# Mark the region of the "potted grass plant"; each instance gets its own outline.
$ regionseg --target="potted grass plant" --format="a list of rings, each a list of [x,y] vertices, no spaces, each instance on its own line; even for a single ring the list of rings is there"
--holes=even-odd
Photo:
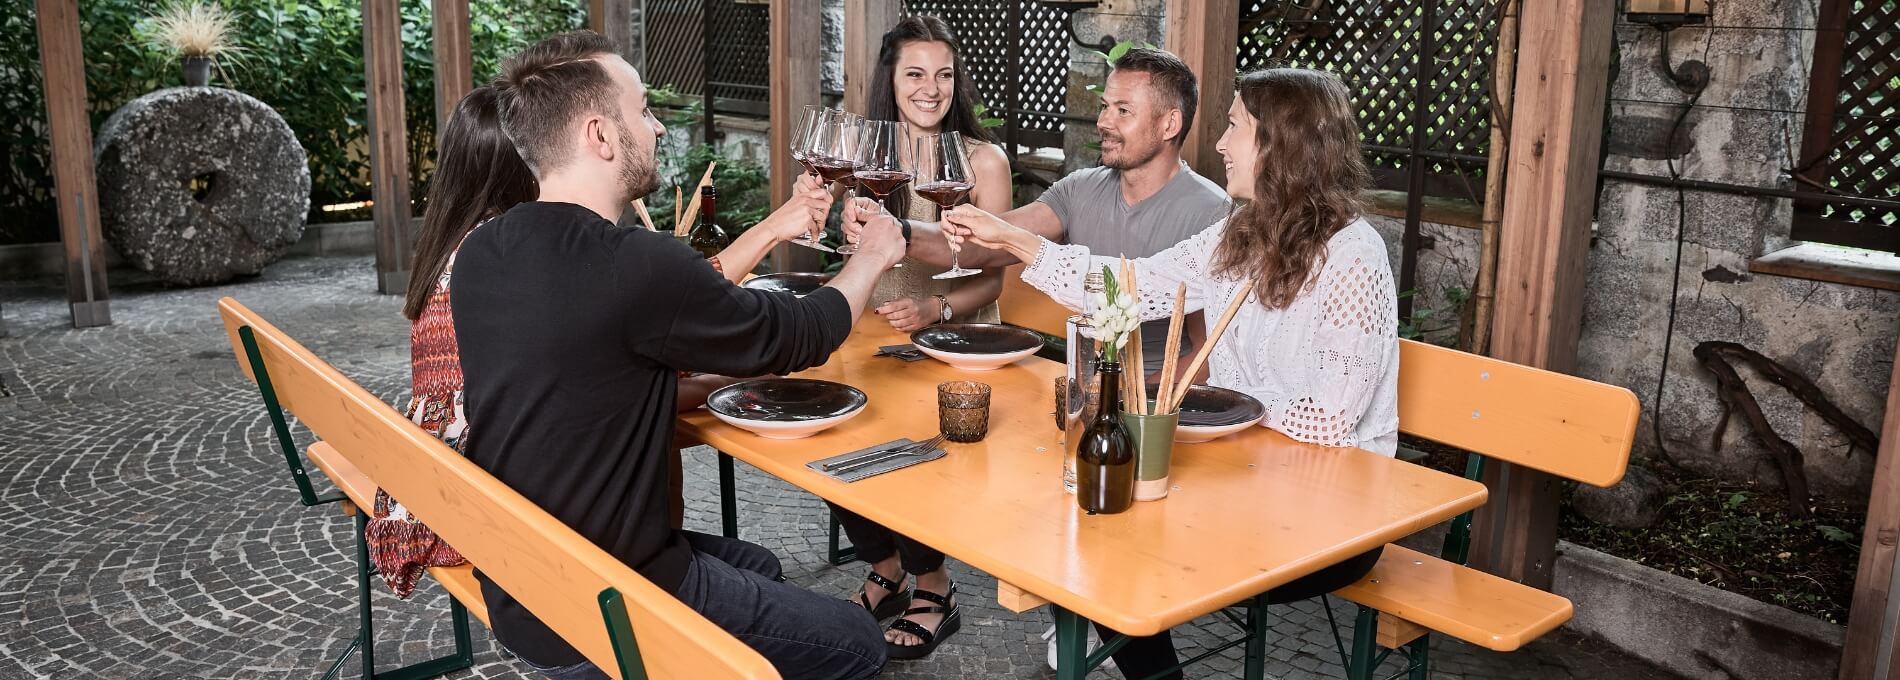
[[[147,20],[144,32],[147,42],[157,49],[179,55],[186,86],[199,87],[208,85],[212,68],[221,59],[231,62],[241,54],[243,48],[235,40],[235,21],[215,3],[193,1],[169,5]]]

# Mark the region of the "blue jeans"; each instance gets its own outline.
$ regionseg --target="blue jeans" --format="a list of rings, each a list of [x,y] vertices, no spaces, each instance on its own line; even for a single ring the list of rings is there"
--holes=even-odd
[[[694,551],[693,558],[674,596],[764,656],[786,679],[854,680],[876,676],[886,660],[886,646],[881,629],[868,611],[848,601],[820,595],[782,582],[782,570],[778,558],[765,548],[739,540],[686,531],[682,533]],[[561,667],[543,667],[521,660],[550,680],[604,680],[610,677],[590,662]]]

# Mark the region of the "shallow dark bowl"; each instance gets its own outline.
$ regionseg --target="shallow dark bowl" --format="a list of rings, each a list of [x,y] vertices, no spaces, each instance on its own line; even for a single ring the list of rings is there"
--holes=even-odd
[[[942,324],[925,328],[911,334],[912,343],[921,348],[962,355],[1003,355],[1040,349],[1042,345],[1041,336],[1033,331],[1013,326],[998,324],[969,323],[965,324]]]
[[[802,297],[816,291],[830,281],[834,275],[829,273],[790,272],[772,274],[754,277],[741,285],[746,288],[786,293]]]
[[[851,386],[829,381],[795,378],[744,380],[714,391],[707,397],[707,407],[716,414],[740,420],[764,422],[794,422],[820,420],[848,415],[862,409],[868,401],[866,394]]]
[[[1264,415],[1264,406],[1255,398],[1244,393],[1229,389],[1197,384],[1191,386],[1181,404],[1180,413],[1180,424],[1184,426],[1205,427],[1217,427],[1257,421]]]

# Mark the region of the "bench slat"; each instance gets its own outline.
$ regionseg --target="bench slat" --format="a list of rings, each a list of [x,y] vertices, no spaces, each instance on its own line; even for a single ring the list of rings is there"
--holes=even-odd
[[[365,512],[372,512],[376,486],[371,480],[326,442],[316,442],[307,451],[307,456],[348,498]],[[485,602],[470,564],[451,567],[429,567],[426,572],[486,625],[489,623]]]
[[[618,591],[625,603],[648,676],[660,678],[778,678],[776,670],[760,655],[426,432],[228,296],[218,303],[232,346],[241,347],[237,329],[251,327],[281,403],[323,442],[387,490],[551,628],[612,676],[619,676],[615,652],[602,617],[598,596],[609,587]]]
[[[1572,616],[1573,606],[1566,598],[1396,545],[1387,545],[1376,567],[1363,579],[1334,593],[1349,600],[1479,646],[1502,652],[1513,651],[1562,624]]]

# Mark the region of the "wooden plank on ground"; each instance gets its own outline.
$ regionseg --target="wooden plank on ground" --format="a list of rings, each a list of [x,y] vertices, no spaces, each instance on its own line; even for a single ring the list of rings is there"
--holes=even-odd
[[[1896,620],[1900,618],[1900,598],[1893,597],[1896,575],[1896,545],[1900,543],[1900,468],[1900,462],[1900,392],[1900,361],[1896,361],[1890,381],[1880,446],[1877,456],[1839,674],[1840,679],[1893,678],[1900,644],[1896,644]]]
[[[97,209],[97,198],[80,22],[76,0],[37,0],[36,13],[57,208],[66,270],[65,279],[72,323],[77,329],[111,324],[105,252]]]
[[[1199,98],[1195,120],[1190,124],[1182,148],[1182,156],[1196,172],[1218,184],[1225,183],[1224,164],[1215,146],[1226,128],[1225,117],[1234,95],[1236,53],[1239,9],[1237,0],[1168,0],[1166,10],[1167,23],[1164,47],[1183,59],[1199,79]]]
[[[804,172],[801,165],[791,157],[790,143],[804,106],[821,104],[820,91],[821,40],[816,39],[822,32],[822,10],[820,0],[770,0],[769,19],[770,143],[770,197],[775,206],[790,198],[798,173]],[[819,250],[781,243],[772,252],[775,271],[817,271],[820,267]]]
[[[456,105],[473,88],[469,0],[433,0],[432,13],[434,45],[434,76],[438,139]]]
[[[1505,188],[1492,356],[1509,361],[1562,372],[1574,371],[1581,318],[1585,269],[1605,101],[1615,0],[1551,0],[1523,3],[1507,184]],[[1554,476],[1498,463],[1490,466],[1485,481],[1492,491],[1491,502],[1477,514],[1472,555],[1472,565],[1539,588],[1549,588],[1554,551],[1560,486]]]
[[[415,237],[412,225],[402,67],[401,18],[397,0],[365,0],[363,7],[364,35],[364,59],[368,100],[368,126],[371,169],[372,216],[376,227],[376,266],[378,291],[385,294],[403,294],[406,290]]]
[[[844,91],[843,100],[845,110],[861,114],[867,111],[871,77],[875,70],[883,35],[901,19],[902,13],[899,3],[888,0],[845,0],[844,49]]]

